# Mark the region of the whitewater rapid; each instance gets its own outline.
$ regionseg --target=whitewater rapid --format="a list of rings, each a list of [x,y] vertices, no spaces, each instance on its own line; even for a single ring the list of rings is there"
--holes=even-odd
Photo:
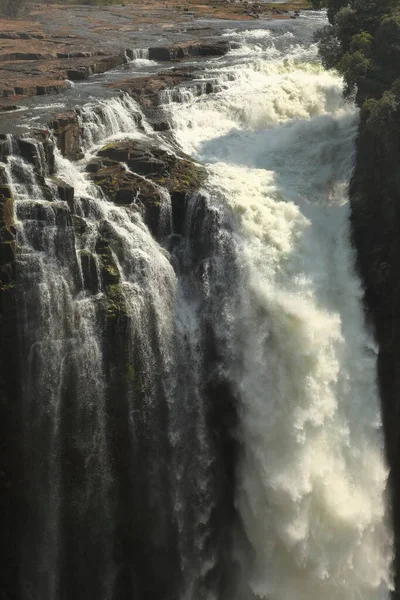
[[[357,109],[342,100],[342,80],[320,66],[311,33],[325,23],[325,16],[312,12],[295,21],[271,21],[242,31],[227,30],[221,34],[236,43],[225,57],[190,63],[199,67],[198,80],[161,94],[160,118],[170,124],[170,131],[156,132],[136,102],[127,96],[91,102],[79,109],[83,159],[73,163],[54,150],[56,177],[73,188],[74,198],[62,201],[41,143],[30,140],[37,152],[35,165],[24,159],[12,135],[4,170],[15,200],[18,257],[19,333],[21,348],[23,448],[26,465],[20,550],[20,597],[24,600],[62,600],[66,598],[192,600],[390,600],[392,544],[383,435],[376,378],[377,347],[364,322],[361,284],[355,270],[355,254],[351,245],[347,188],[353,162],[358,119]],[[180,199],[177,226],[168,190],[153,184],[161,203],[157,235],[151,233],[135,201],[122,207],[109,200],[86,172],[101,146],[124,138],[157,144],[172,154],[178,147],[205,165],[208,177],[203,189]],[[130,54],[132,69],[146,66],[147,54],[139,51]]]
[[[228,343],[234,367],[226,369],[239,401],[241,455],[237,477],[236,502],[246,541],[238,534],[237,553],[242,565],[238,598],[263,598],[271,600],[384,600],[391,589],[391,541],[387,503],[387,477],[376,375],[377,349],[364,323],[361,284],[355,272],[355,257],[350,240],[347,185],[351,171],[358,117],[355,108],[341,100],[342,82],[336,74],[324,71],[317,61],[317,48],[301,38],[298,28],[295,33],[280,30],[227,31],[226,36],[240,43],[233,64],[212,65],[210,73],[221,85],[217,96],[187,97],[182,105],[172,102],[166,108],[179,147],[208,166],[210,197],[223,197],[233,212],[241,275],[240,299]]]

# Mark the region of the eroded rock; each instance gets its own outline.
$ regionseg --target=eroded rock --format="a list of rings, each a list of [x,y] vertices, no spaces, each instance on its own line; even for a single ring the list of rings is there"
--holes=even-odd
[[[19,138],[17,142],[21,157],[34,166],[37,172],[41,176],[50,175],[54,173],[55,168],[54,145],[48,130],[41,130],[32,130],[29,134],[29,136]]]
[[[14,198],[11,188],[8,184],[4,166],[0,164],[0,297],[2,291],[6,291],[14,287],[15,281],[15,235]]]
[[[149,108],[154,107],[160,104],[160,92],[171,89],[184,82],[190,81],[194,79],[195,68],[191,67],[184,67],[182,68],[176,68],[153,75],[123,80],[117,83],[111,84],[108,86],[128,93],[145,108]]]
[[[150,142],[141,140],[125,140],[109,144],[98,151],[98,158],[89,163],[87,169],[92,175],[93,181],[102,188],[107,197],[118,205],[130,206],[140,211],[145,221],[153,235],[157,236],[159,232],[160,216],[161,209],[164,199],[163,190],[167,190],[171,196],[172,212],[183,214],[179,209],[179,204],[184,202],[187,194],[193,193],[200,188],[206,177],[205,169],[186,156],[174,154]],[[173,215],[173,220],[177,229],[181,226]]]
[[[169,61],[194,56],[224,56],[230,49],[230,42],[223,40],[203,42],[201,41],[189,42],[167,46],[159,47],[153,47],[149,48],[149,59],[157,61]]]
[[[55,116],[49,124],[49,128],[52,130],[57,142],[57,144],[62,154],[67,158],[71,160],[76,160],[82,157],[82,154],[80,144],[81,133],[77,113],[74,111],[68,111]]]
[[[58,178],[53,178],[53,182],[57,188],[57,192],[60,200],[67,202],[68,206],[72,213],[76,212],[75,211],[74,197],[75,193],[74,187],[62,180]]]

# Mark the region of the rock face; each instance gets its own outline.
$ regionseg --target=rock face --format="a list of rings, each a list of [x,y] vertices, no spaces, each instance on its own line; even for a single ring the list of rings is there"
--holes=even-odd
[[[191,67],[181,67],[158,73],[156,75],[127,79],[119,82],[115,84],[111,84],[110,87],[128,93],[145,109],[147,109],[158,106],[161,102],[160,93],[173,88],[183,83],[190,83],[194,78],[194,69]]]
[[[358,265],[365,287],[365,300],[369,318],[374,328],[379,347],[378,372],[384,426],[393,500],[396,560],[396,590],[400,588],[400,359],[400,191],[399,167],[400,163],[400,86],[395,86],[379,103],[374,100],[367,102],[362,110],[357,149],[357,160],[350,190],[353,238],[357,251]]]
[[[19,353],[17,329],[16,289],[15,230],[12,192],[6,181],[5,173],[0,164],[0,341],[0,440],[0,525],[2,533],[2,541],[7,549],[7,560],[2,561],[0,568],[0,586],[6,598],[13,589],[18,575],[18,509],[20,505],[22,479],[22,450],[20,441],[21,423],[20,406],[18,402],[20,378],[18,372],[18,359]]]
[[[15,233],[14,210],[14,201],[12,191],[8,184],[6,177],[4,168],[0,168],[0,289],[7,296],[9,290],[13,289],[15,273]]]
[[[84,589],[87,598],[163,600],[186,596],[194,570],[199,597],[224,597],[232,569],[231,550],[234,517],[233,494],[236,445],[231,434],[236,422],[235,399],[219,368],[224,360],[210,322],[223,293],[210,293],[206,280],[214,261],[221,259],[228,270],[234,261],[234,251],[220,237],[222,214],[211,207],[200,191],[207,175],[203,167],[182,153],[163,148],[158,138],[116,140],[100,149],[86,168],[94,184],[85,198],[55,172],[54,140],[65,157],[76,161],[81,155],[83,112],[71,111],[56,115],[48,127],[19,138],[0,137],[0,161],[13,154],[18,167],[12,181],[25,191],[29,201],[16,196],[17,225],[14,221],[13,197],[4,166],[0,163],[0,411],[0,525],[8,559],[0,565],[0,588],[6,600],[20,598],[20,580],[27,581],[37,597],[54,600],[79,597]],[[181,282],[181,293],[196,304],[196,336],[191,335],[192,324],[175,325],[174,304],[178,277]],[[187,481],[176,481],[172,461],[180,461],[192,436],[193,451],[188,454],[184,469],[195,472],[207,465],[207,491],[199,490],[203,480],[195,475]],[[157,77],[148,92],[156,103],[157,90],[192,79],[189,69]],[[184,500],[180,511],[190,532],[183,541],[176,509],[176,493]],[[201,353],[201,361],[195,361],[196,378],[190,369],[173,366]],[[170,402],[174,395],[180,414],[171,425]],[[197,437],[199,419],[205,419],[205,444]],[[198,565],[211,562],[214,566],[204,575]],[[173,445],[169,435],[184,422]],[[49,553],[49,539],[63,556]],[[48,583],[47,574],[55,572],[54,589]],[[203,519],[205,504],[210,510],[207,524]],[[54,509],[57,523],[47,519]],[[29,194],[34,173],[35,194]],[[29,561],[21,560],[21,545]],[[193,397],[201,407],[192,408]],[[182,560],[190,565],[182,572]],[[100,189],[109,203],[101,201]],[[57,453],[48,452],[56,443]],[[98,112],[99,122],[107,116]],[[46,563],[46,576],[40,571]]]
[[[87,168],[92,175],[94,182],[102,188],[108,198],[120,205],[129,205],[141,212],[147,225],[154,235],[157,235],[162,217],[163,199],[162,189],[166,189],[171,196],[172,216],[173,228],[175,232],[182,230],[182,213],[186,195],[191,194],[200,188],[206,177],[205,170],[186,156],[177,154],[173,154],[147,141],[135,140],[127,140],[109,144],[98,151],[98,158],[90,163]]]
[[[18,146],[21,157],[33,165],[41,176],[52,175],[54,172],[55,167],[54,146],[49,130],[32,130],[29,136],[18,139]]]
[[[188,42],[184,44],[180,44],[162,47],[153,47],[149,48],[149,59],[157,61],[168,61],[178,59],[182,59],[186,57],[199,56],[224,56],[230,49],[230,43],[226,41],[211,41],[205,42],[198,41],[194,42]]]
[[[63,155],[71,160],[76,160],[81,157],[81,147],[80,143],[81,139],[81,132],[78,117],[76,111],[71,111],[59,114],[49,123],[49,127],[52,131],[57,141],[58,147]]]

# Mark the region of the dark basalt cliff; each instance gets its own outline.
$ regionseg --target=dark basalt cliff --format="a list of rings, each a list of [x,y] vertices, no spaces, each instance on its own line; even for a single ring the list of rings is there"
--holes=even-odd
[[[365,287],[365,300],[369,318],[374,328],[379,346],[378,373],[387,452],[390,469],[391,488],[393,495],[393,513],[395,532],[396,576],[396,598],[399,594],[400,560],[400,86],[396,85],[378,102],[373,100],[365,104],[362,110],[358,140],[356,163],[350,189],[352,227],[354,243],[357,250],[358,265]]]
[[[168,413],[168,385],[159,374],[164,366],[157,321],[160,318],[151,296],[151,278],[155,276],[138,250],[137,256],[127,256],[124,238],[118,234],[118,225],[98,213],[94,200],[78,196],[73,186],[55,176],[54,144],[71,161],[81,158],[82,126],[77,111],[54,116],[48,130],[38,130],[20,138],[3,137],[0,141],[0,525],[7,558],[0,566],[0,593],[5,600],[27,597],[21,585],[32,585],[44,597],[173,599],[186,586],[180,561],[183,547],[178,547],[179,524],[175,522],[169,465],[179,451],[179,444],[194,443],[192,454],[188,458],[185,493],[189,494],[188,512],[181,517],[190,521],[195,502],[210,503],[209,521],[213,524],[208,533],[206,522],[189,524],[190,539],[179,542],[187,544],[187,569],[197,568],[197,553],[210,554],[218,563],[204,578],[199,576],[200,595],[209,589],[218,590],[219,598],[225,588],[230,560],[233,508],[233,466],[236,446],[230,437],[236,421],[232,391],[219,375],[222,358],[209,319],[210,302],[201,294],[206,265],[212,261],[220,230],[219,217],[199,191],[205,181],[205,169],[183,154],[171,152],[150,141],[129,139],[104,145],[86,167],[88,177],[99,187],[99,195],[125,212],[128,222],[144,223],[184,283],[184,292],[192,295],[199,307],[200,330],[198,340],[205,362],[197,366],[201,375],[179,373],[181,390],[191,395],[192,378],[201,378],[207,449],[211,456],[207,487],[197,494],[199,484],[189,473],[201,458],[194,439],[178,441],[178,450],[173,447],[167,433],[171,416]],[[96,339],[86,340],[92,333],[78,328],[85,324],[85,314],[66,305],[61,307],[58,340],[51,351],[51,323],[41,293],[52,268],[59,269],[60,274],[46,290],[57,314],[58,297],[54,290],[67,286],[62,303],[88,298],[95,314]],[[62,540],[62,556],[44,557],[30,544],[41,538],[45,545],[55,535],[46,525],[50,515],[42,513],[57,510],[53,526]],[[87,344],[88,352],[101,355],[101,363],[93,363],[102,372],[79,374],[80,348],[71,352],[71,344]],[[136,281],[136,294],[147,298],[136,315],[129,306],[122,273],[131,270]],[[14,156],[12,177],[15,185],[34,190],[26,202],[21,202],[14,222],[14,201],[6,157]],[[56,387],[51,380],[61,375],[51,368],[51,352],[62,349],[62,377]],[[51,396],[58,393],[57,451],[55,449]],[[185,416],[188,435],[196,430],[196,408]],[[100,408],[86,402],[102,378],[97,394]],[[53,592],[49,592],[48,575],[40,572],[41,568],[54,571]],[[107,457],[91,453],[91,446],[107,448]],[[187,336],[182,339],[187,352],[191,352]],[[197,548],[196,535],[206,540]],[[30,240],[29,248],[24,250],[25,234]],[[42,415],[34,403],[47,407]],[[23,427],[28,414],[30,433]],[[31,552],[28,563],[24,562],[24,552]]]

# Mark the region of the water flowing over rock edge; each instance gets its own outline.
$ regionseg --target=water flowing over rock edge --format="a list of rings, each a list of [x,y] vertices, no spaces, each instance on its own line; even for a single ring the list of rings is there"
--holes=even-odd
[[[203,288],[201,295],[206,294],[206,298],[212,298],[213,294],[207,289],[210,284],[209,276],[207,272],[210,268],[208,261],[203,259],[212,249],[201,247],[204,242],[204,236],[200,235],[198,239],[198,233],[201,233],[202,227],[199,228],[199,224],[202,220],[209,221],[206,228],[208,234],[214,230],[216,235],[214,243],[227,243],[222,241],[218,232],[221,222],[221,215],[209,206],[208,207],[206,198],[196,197],[195,190],[201,181],[201,177],[197,184],[195,176],[195,185],[189,189],[190,196],[196,200],[189,207],[185,209],[185,213],[189,210],[189,215],[183,218],[183,214],[181,209],[182,203],[174,203],[181,212],[177,216],[174,210],[174,204],[171,204],[173,215],[169,214],[168,199],[159,190],[155,197],[154,208],[156,211],[156,215],[153,213],[151,228],[154,235],[163,243],[163,233],[170,228],[172,222],[172,231],[178,235],[182,233],[182,229],[190,226],[188,238],[185,243],[189,241],[189,245],[195,243],[196,249],[191,255],[197,264],[199,255],[204,257],[195,270],[199,269],[198,273],[194,275],[195,281],[198,277],[200,280],[188,284],[185,294],[189,293],[190,298],[193,292],[190,291],[191,286],[198,287],[200,281],[200,287]],[[93,255],[91,252],[81,254],[80,261],[81,259],[82,271],[80,277],[83,277],[83,285],[93,294],[100,290],[105,291],[105,295],[108,299],[106,308],[107,314],[106,319],[117,319],[117,323],[121,322],[122,328],[125,327],[125,313],[129,318],[129,311],[133,309],[126,306],[126,295],[118,288],[119,284],[120,264],[122,259],[122,255],[118,253],[118,245],[113,245],[115,232],[110,231],[109,227],[104,222],[104,226],[101,232],[101,239],[95,245],[95,251]],[[118,185],[119,186],[117,192],[122,192],[119,197],[118,204],[123,207],[131,203],[133,199],[137,198],[138,192],[143,194],[144,190],[146,195],[150,193],[148,190],[148,183],[144,184],[143,180],[140,180],[141,173],[138,173],[132,183],[132,177],[129,173],[129,161],[135,161],[135,154],[131,155],[131,150],[125,147],[121,148],[121,146],[112,142],[111,144],[100,150],[98,158],[93,160],[89,169],[93,177],[99,176],[97,181],[105,191],[107,188],[107,176],[113,183],[117,180],[118,182],[122,180],[122,187]],[[33,141],[29,142],[25,141],[19,142],[19,150],[13,149],[13,142],[5,138],[3,146],[3,152],[7,154],[7,147],[9,148],[8,152],[16,153],[16,156],[21,156],[21,145],[25,156],[29,158],[23,162],[32,165],[35,171],[34,177],[35,181],[32,181],[32,185],[42,188],[39,192],[45,196],[53,197],[54,193],[58,195],[62,201],[67,202],[72,209],[72,213],[76,210],[74,190],[68,180],[68,174],[66,169],[64,172],[65,177],[54,181],[55,189],[50,185],[50,191],[46,190],[46,183],[43,178],[51,174],[46,171],[46,164],[51,165],[53,160],[43,160],[46,155],[52,156],[51,141],[46,139],[41,141],[38,148],[37,142]],[[232,405],[232,391],[228,389],[227,384],[221,376],[224,372],[222,357],[218,357],[217,345],[212,340],[213,335],[211,331],[211,340],[207,341],[207,337],[204,342],[209,349],[208,354],[211,356],[216,355],[216,363],[211,370],[215,372],[216,380],[210,383],[210,389],[206,394],[211,394],[210,398],[214,398],[215,389],[218,390],[216,398],[222,393],[228,400],[231,407]],[[90,109],[90,115],[84,111],[78,115],[75,114],[73,118],[77,125],[77,139],[79,139],[79,135],[82,130],[79,126],[79,123],[85,122],[86,128],[85,136],[89,131],[89,138],[86,139],[86,144],[95,142],[97,133],[96,124],[101,126],[108,119],[107,108],[103,115],[101,107],[94,110]],[[75,214],[72,225],[76,233],[85,236],[89,233],[85,230],[85,219],[90,215],[90,211],[94,209],[94,205],[90,206],[90,202],[86,199],[81,208],[84,211],[82,219],[82,214]],[[208,592],[219,589],[220,582],[216,584],[214,575],[212,574],[215,557],[210,558],[210,567],[207,577],[203,577],[203,581],[201,585],[205,585]],[[51,219],[55,218],[58,227],[71,226],[68,222],[65,222],[65,214],[62,207],[55,202],[53,207],[51,207]],[[160,158],[152,152],[150,146],[150,158],[147,154],[147,159],[142,162],[144,173],[148,175],[150,170],[150,175],[153,168],[157,168],[157,162]],[[15,232],[13,223],[5,216],[10,214],[9,205],[4,203],[5,209],[4,211],[7,235],[5,232],[5,237],[12,236],[7,240],[13,242],[12,237]],[[226,456],[226,459],[231,466],[227,469],[223,467],[222,472],[232,472],[232,461],[235,453],[234,444]],[[127,361],[130,366],[128,370],[129,374],[129,378],[135,377],[135,373],[140,372],[140,366],[131,365],[130,359]],[[67,169],[66,165],[60,159],[55,151],[55,161],[57,161],[57,167],[58,175],[63,173],[63,166]],[[118,585],[127,586],[132,586],[139,585],[131,581],[128,583],[130,577],[126,573],[122,576],[124,579],[124,583]],[[179,240],[175,240],[174,243],[178,242],[177,258],[179,263],[179,255],[187,261],[187,248],[182,254],[182,249],[179,251]],[[9,263],[5,263],[3,272],[12,277],[13,270]],[[185,273],[185,268],[188,269],[189,279],[192,279],[193,275],[192,270],[193,266],[186,265],[180,267]],[[140,119],[140,111],[136,111],[135,122],[138,128],[139,133],[141,128]],[[72,468],[76,468],[80,458],[77,455],[75,466],[73,460],[66,472],[68,476],[68,469],[72,474]],[[190,556],[194,556],[193,549],[190,551],[190,540],[186,540],[189,545],[183,555]],[[165,184],[165,176],[161,177],[162,181],[160,182],[160,175],[156,175],[155,180],[156,185]],[[208,453],[210,440],[203,440],[203,452]],[[140,141],[132,141],[132,146],[134,153],[140,148]],[[222,413],[230,414],[231,408],[226,411],[226,407],[217,417],[217,423],[223,417]],[[171,178],[167,173],[167,179],[171,180],[172,188],[168,192],[174,194],[174,177]],[[235,421],[234,410],[230,418],[229,429],[234,425]],[[195,421],[199,427],[207,415],[199,415],[199,420]],[[230,268],[234,274],[234,264],[235,262],[234,257],[230,259]],[[114,159],[119,156],[123,156],[123,166],[117,159],[117,166]],[[80,144],[76,144],[76,157],[79,157],[80,150],[79,148]],[[132,542],[124,541],[125,549],[131,547]],[[184,162],[187,158],[178,156],[178,164]],[[222,265],[215,264],[212,268],[218,272]],[[224,428],[219,429],[217,424],[218,438],[222,435]],[[195,293],[191,301],[196,303],[198,302],[197,293]],[[224,442],[224,447],[228,447],[233,442],[228,440],[228,446],[226,446],[227,440],[219,439]],[[206,492],[208,484],[206,476],[204,483]],[[165,423],[165,416],[160,415],[161,422]],[[225,226],[229,231],[229,217]],[[200,538],[206,533],[199,530]],[[122,103],[129,103],[128,99],[122,99]],[[190,353],[194,350],[187,347],[186,351]],[[207,551],[204,541],[200,544]],[[188,527],[188,523],[183,514],[184,522]],[[73,447],[73,443],[71,447],[67,452],[69,455]],[[228,256],[232,251],[234,256],[234,248],[228,252]],[[122,395],[126,394],[126,390],[121,390]],[[205,323],[205,329],[209,328],[209,324]],[[180,185],[181,190],[176,190],[182,194],[182,185]],[[164,322],[163,326],[168,328],[168,324]],[[185,570],[188,565],[180,566]],[[146,385],[150,385],[149,391],[152,385],[147,381]],[[4,189],[4,195],[6,196],[8,192]],[[182,493],[182,490],[177,491],[178,495]],[[123,336],[123,328],[119,333]],[[166,274],[168,280],[171,274]],[[196,172],[199,168],[194,165]],[[87,312],[83,318],[87,319]],[[114,459],[118,463],[118,456]],[[185,197],[180,199],[186,202]],[[141,212],[144,208],[139,206]],[[118,343],[115,339],[116,344],[121,343],[121,339]],[[85,332],[90,336],[90,331]],[[157,593],[153,588],[152,593]],[[178,504],[182,504],[182,498]],[[193,595],[193,589],[189,592]],[[98,213],[95,218],[99,219]],[[204,518],[207,520],[211,515]],[[183,196],[185,193],[185,189],[183,189]],[[171,531],[171,538],[174,536]],[[72,124],[67,124],[67,128]],[[48,134],[44,133],[42,135],[46,136]],[[126,178],[130,180],[128,184]],[[191,324],[187,324],[190,329]],[[164,334],[168,330],[163,330]],[[139,561],[139,556],[135,558]],[[154,356],[151,360],[155,361]],[[74,147],[74,141],[71,146]],[[25,177],[27,176],[27,172],[25,172]],[[213,252],[211,251],[211,256],[213,256]],[[209,370],[209,366],[207,366],[207,371]],[[229,485],[226,489],[229,491]],[[98,339],[95,344],[99,343]],[[214,345],[215,349],[211,350]],[[116,594],[122,593],[117,591]],[[28,149],[30,143],[30,151]],[[143,148],[141,151],[143,156]],[[193,177],[189,177],[190,181]],[[166,207],[166,211],[162,207]],[[183,228],[182,222],[185,224]],[[6,286],[10,284],[6,282]],[[130,355],[128,349],[128,357]],[[199,379],[202,379],[199,374]],[[100,384],[97,381],[96,385]],[[69,442],[66,442],[68,447]],[[72,515],[68,518],[73,518]],[[223,542],[220,547],[223,547]],[[153,195],[151,199],[153,202]],[[210,231],[210,224],[212,227]],[[6,243],[7,239],[3,241]],[[82,319],[82,312],[80,317]],[[232,486],[232,479],[230,484]],[[27,168],[25,164],[24,168]],[[127,169],[124,165],[127,165]]]

